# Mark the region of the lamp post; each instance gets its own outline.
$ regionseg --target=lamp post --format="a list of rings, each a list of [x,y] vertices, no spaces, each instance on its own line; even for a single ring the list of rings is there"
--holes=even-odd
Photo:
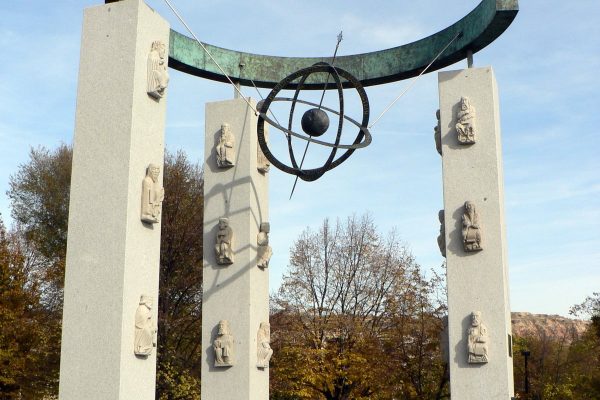
[[[525,383],[524,381],[525,389],[525,394],[528,395],[529,393],[529,383],[528,364],[528,358],[530,355],[530,351],[528,350],[524,350],[520,353],[524,356],[525,376]]]

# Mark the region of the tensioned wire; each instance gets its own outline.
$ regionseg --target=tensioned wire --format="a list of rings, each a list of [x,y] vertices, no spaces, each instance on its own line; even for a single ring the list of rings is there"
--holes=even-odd
[[[259,113],[256,109],[242,93],[238,86],[233,81],[216,60],[200,40],[196,36],[188,25],[174,7],[169,0],[164,0],[164,1],[187,30],[198,43],[209,57],[215,64],[220,71],[226,78],[233,87],[235,91],[239,94],[253,111],[258,115]],[[417,83],[420,78],[442,54],[463,32],[458,32],[448,43],[431,61],[420,73],[406,89],[398,95],[368,127],[370,129],[386,114],[397,101],[402,97]],[[252,82],[260,96],[260,94],[253,81]]]

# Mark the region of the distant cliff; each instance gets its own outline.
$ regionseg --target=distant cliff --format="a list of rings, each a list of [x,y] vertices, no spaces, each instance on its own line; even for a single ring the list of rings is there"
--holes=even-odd
[[[511,312],[512,324],[512,330],[514,335],[522,337],[533,336],[540,338],[546,337],[558,340],[564,339],[569,343],[578,338],[585,332],[591,321],[580,320],[567,318],[557,315],[533,314],[525,312]]]

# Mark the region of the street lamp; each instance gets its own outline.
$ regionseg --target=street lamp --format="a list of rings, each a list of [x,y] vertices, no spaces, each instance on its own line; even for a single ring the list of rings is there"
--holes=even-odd
[[[521,351],[521,355],[523,355],[525,364],[524,363],[525,369],[525,394],[529,394],[529,383],[528,364],[528,358],[530,355],[530,351],[528,350],[525,350]]]

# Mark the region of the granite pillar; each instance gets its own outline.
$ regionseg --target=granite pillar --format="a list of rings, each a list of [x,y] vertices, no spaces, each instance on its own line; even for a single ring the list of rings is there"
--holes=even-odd
[[[204,192],[204,250],[202,328],[202,399],[268,400],[269,368],[257,368],[257,335],[261,322],[268,322],[269,310],[268,268],[258,268],[257,263],[257,239],[261,223],[268,222],[268,173],[259,172],[257,168],[257,116],[242,98],[206,104],[205,135]],[[226,344],[232,366],[215,365],[215,341],[219,333],[220,321],[228,321],[230,337],[222,336],[223,342],[233,342],[233,348]],[[217,256],[217,235],[224,238],[218,248],[224,248],[221,258]],[[228,228],[219,229],[219,220],[226,217]],[[218,149],[223,139],[231,143],[232,147]],[[232,235],[231,250],[226,246]],[[217,163],[219,150],[222,158]]]
[[[156,351],[151,349],[151,355],[143,357],[134,355],[135,319],[141,295],[153,298],[152,323],[156,324],[161,223],[143,223],[140,219],[143,181],[150,163],[162,169],[163,163],[166,98],[155,98],[147,94],[149,55],[153,42],[169,43],[169,24],[140,0],[125,0],[120,2],[92,7],[84,11],[73,156],[65,282],[59,396],[61,400],[147,400],[155,398]],[[162,171],[157,181],[162,182]]]
[[[441,127],[447,271],[450,384],[452,398],[464,400],[509,400],[514,394],[511,330],[504,209],[504,198],[499,107],[497,87],[492,67],[439,72],[440,123]],[[487,337],[474,346],[485,356],[469,358],[469,332],[472,320],[471,313],[481,311],[481,322],[486,329]],[[477,213],[477,224],[470,224],[473,217],[465,216],[466,201],[470,203]],[[470,115],[462,118],[468,108]]]

